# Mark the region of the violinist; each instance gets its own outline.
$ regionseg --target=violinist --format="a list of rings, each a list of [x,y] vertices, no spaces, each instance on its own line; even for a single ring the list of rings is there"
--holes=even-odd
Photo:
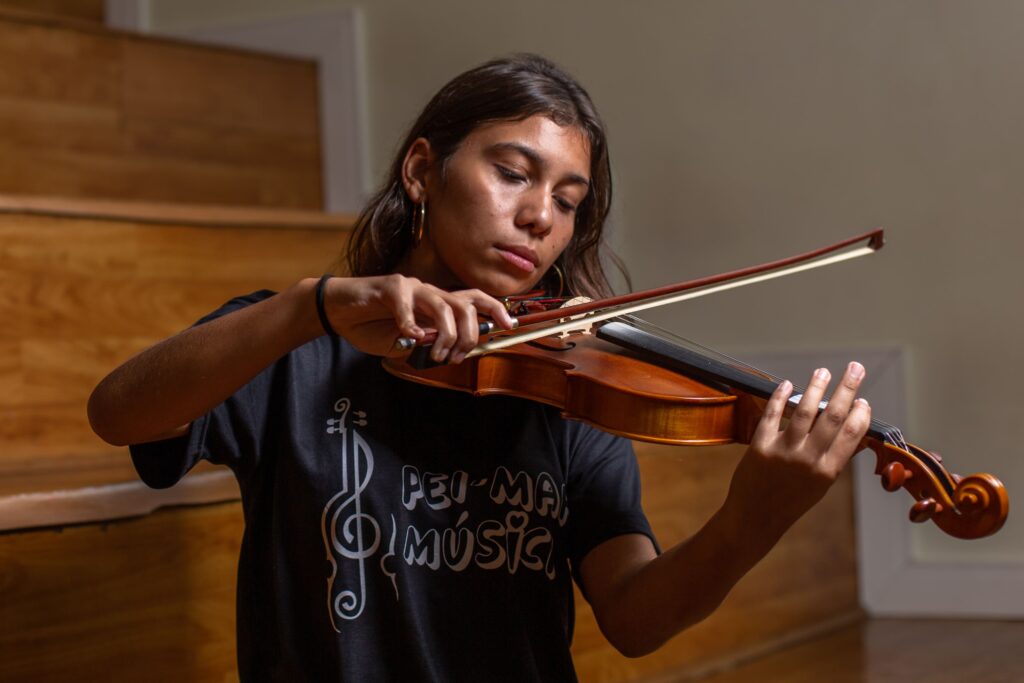
[[[382,187],[361,214],[347,251],[349,277],[306,277],[281,293],[260,291],[231,300],[196,324],[127,361],[97,385],[88,406],[95,432],[112,444],[128,445],[140,477],[152,487],[170,487],[201,459],[229,466],[239,481],[246,522],[236,589],[240,680],[575,681],[570,651],[574,614],[572,580],[577,582],[610,642],[626,656],[643,656],[714,611],[732,587],[826,491],[852,456],[868,428],[870,409],[856,394],[865,370],[853,362],[842,372],[826,412],[815,419],[831,375],[817,370],[787,425],[781,419],[792,385],[784,382],[772,396],[720,508],[695,535],[675,547],[660,550],[641,508],[638,469],[629,441],[562,417],[555,408],[518,398],[474,396],[402,381],[380,367],[399,337],[419,339],[436,329],[431,355],[436,362],[460,363],[479,340],[481,318],[507,329],[513,324],[501,298],[538,289],[596,296],[609,294],[602,235],[612,195],[605,129],[588,95],[572,78],[541,56],[519,55],[490,62],[456,77],[433,97],[406,137]]]

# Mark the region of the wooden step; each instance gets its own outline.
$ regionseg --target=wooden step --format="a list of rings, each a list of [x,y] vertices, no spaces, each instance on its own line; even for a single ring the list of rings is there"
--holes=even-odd
[[[70,21],[0,8],[0,126],[5,132],[0,144],[0,192],[6,193],[315,209],[322,207],[319,115],[316,65],[312,61],[192,44],[178,40],[137,35],[79,21]]]
[[[100,26],[104,24],[106,12],[104,0],[0,0],[0,11],[30,15],[54,20],[83,22],[93,26]]]
[[[0,680],[12,682],[94,680],[109,682],[150,681],[237,681],[235,658],[235,579],[243,522],[241,507],[237,502],[164,510],[143,518],[115,523],[0,535]]]
[[[303,277],[320,275],[332,266],[345,242],[353,217],[312,212],[193,206],[163,207],[151,204],[30,199],[0,196],[0,318],[6,322],[0,329],[0,497],[54,492],[53,504],[48,508],[34,499],[20,501],[48,514],[33,521],[19,512],[19,526],[53,526],[82,520],[74,510],[86,504],[68,492],[137,481],[125,449],[108,446],[91,432],[85,410],[87,398],[99,380],[128,356],[186,327],[232,297],[263,288],[282,290]],[[119,515],[113,507],[107,518],[140,514],[134,503]]]

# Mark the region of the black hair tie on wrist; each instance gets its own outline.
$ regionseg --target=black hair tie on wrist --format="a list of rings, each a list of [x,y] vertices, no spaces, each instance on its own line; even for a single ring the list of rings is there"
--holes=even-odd
[[[331,325],[326,313],[324,302],[324,290],[326,282],[333,276],[329,274],[324,274],[319,280],[316,289],[316,305],[317,313],[323,328],[326,334],[333,339],[339,338],[338,334]]]

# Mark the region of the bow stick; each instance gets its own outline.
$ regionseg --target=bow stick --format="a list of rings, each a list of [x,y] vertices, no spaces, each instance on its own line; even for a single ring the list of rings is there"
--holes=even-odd
[[[524,315],[512,319],[515,331],[497,332],[493,338],[477,346],[467,354],[467,358],[615,317],[761,282],[871,254],[884,246],[884,230],[880,228],[820,249],[746,268],[642,291]],[[436,333],[420,339],[402,338],[396,341],[396,348],[404,350],[433,343]],[[481,335],[494,332],[494,322],[481,322]],[[552,325],[543,324],[554,321]]]

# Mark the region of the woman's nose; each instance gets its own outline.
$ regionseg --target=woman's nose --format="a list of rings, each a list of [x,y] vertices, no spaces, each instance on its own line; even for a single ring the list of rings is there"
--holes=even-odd
[[[539,189],[525,194],[517,215],[516,224],[520,227],[541,235],[551,231],[554,219],[554,201],[549,191]]]

